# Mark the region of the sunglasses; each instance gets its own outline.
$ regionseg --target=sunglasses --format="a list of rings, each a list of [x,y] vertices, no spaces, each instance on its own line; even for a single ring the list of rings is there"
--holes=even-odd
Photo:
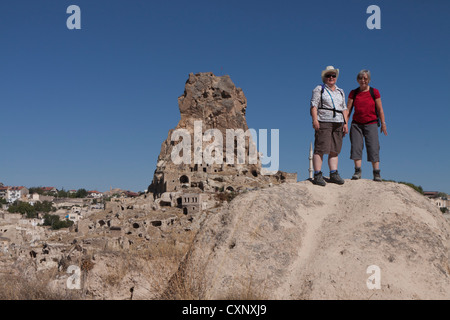
[[[336,78],[336,74],[328,74],[324,76],[327,78]]]

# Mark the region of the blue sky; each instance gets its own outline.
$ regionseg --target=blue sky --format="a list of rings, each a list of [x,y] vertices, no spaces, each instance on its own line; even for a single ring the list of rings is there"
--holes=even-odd
[[[162,143],[180,119],[177,99],[183,92],[189,73],[212,72],[218,75],[228,74],[236,86],[242,88],[247,98],[247,121],[250,129],[280,129],[280,170],[298,173],[299,180],[308,179],[308,152],[314,136],[308,107],[312,89],[321,82],[320,73],[328,64],[341,70],[337,84],[347,93],[357,86],[356,75],[362,68],[372,71],[372,86],[380,90],[389,136],[380,136],[382,178],[419,184],[425,189],[450,193],[449,136],[450,101],[447,78],[450,73],[449,51],[450,19],[450,2],[445,0],[420,1],[412,0],[380,1],[351,0],[329,1],[223,1],[59,0],[9,0],[0,3],[0,96],[1,116],[0,137],[0,181],[6,185],[47,186],[69,189],[85,188],[106,191],[111,187],[136,191],[145,190],[151,181]],[[347,135],[340,157],[339,170],[343,178],[350,178],[353,172],[353,161],[349,159],[350,141]],[[366,27],[367,9],[373,3],[381,8],[381,30],[370,30]],[[73,4],[81,8],[81,30],[68,30],[66,8]],[[371,166],[363,156],[363,178],[372,179]]]

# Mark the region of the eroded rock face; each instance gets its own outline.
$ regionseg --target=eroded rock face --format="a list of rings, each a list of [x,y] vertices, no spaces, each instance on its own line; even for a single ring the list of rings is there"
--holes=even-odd
[[[306,181],[295,184],[286,184],[237,196],[226,208],[206,219],[178,274],[188,282],[202,280],[196,285],[204,289],[198,291],[200,299],[228,299],[232,298],[277,299],[450,299],[450,226],[439,210],[427,199],[408,186],[389,182],[378,183],[370,180],[347,181],[343,186],[328,184],[325,190]],[[370,266],[378,266],[380,273],[380,289],[368,289],[367,280],[373,273],[367,271]]]
[[[236,88],[229,76],[218,77],[211,73],[191,73],[186,83],[184,93],[178,99],[181,118],[176,128],[169,131],[168,137],[162,144],[153,180],[148,190],[158,198],[165,192],[179,191],[184,187],[199,188],[203,191],[216,191],[230,187],[234,190],[247,186],[253,187],[270,183],[282,182],[283,178],[290,174],[282,173],[270,177],[261,175],[261,161],[247,124],[246,117],[247,100],[241,88]],[[172,157],[173,153],[184,156],[185,149],[179,153],[180,144],[184,139],[177,137],[173,138],[174,130],[184,130],[190,135],[190,161],[176,164]],[[221,148],[211,151],[215,142],[221,143]],[[205,159],[206,155],[214,157],[214,161],[209,163]],[[215,130],[212,137],[207,136],[208,130]],[[227,157],[227,151],[233,155],[233,160]],[[288,177],[296,181],[296,174]],[[231,137],[231,130],[237,137]],[[199,163],[197,155],[201,154]],[[227,147],[227,137],[230,142]]]
[[[186,83],[184,94],[178,98],[178,102],[181,116],[181,119],[176,128],[184,128],[190,131],[193,127],[195,120],[202,120],[206,130],[213,128],[217,128],[225,134],[225,129],[243,129],[244,131],[248,129],[245,115],[247,104],[246,98],[241,88],[236,88],[228,75],[218,77],[210,73],[199,73],[195,75],[191,73]]]

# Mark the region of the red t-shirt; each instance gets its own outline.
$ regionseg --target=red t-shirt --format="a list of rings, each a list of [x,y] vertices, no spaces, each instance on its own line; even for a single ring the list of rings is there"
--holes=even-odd
[[[369,90],[365,92],[359,92],[356,97],[353,103],[354,107],[353,122],[361,124],[373,123],[377,121],[377,117],[375,109],[375,102],[372,97]],[[376,99],[380,98],[380,94],[377,89],[373,88],[374,94]],[[349,99],[354,99],[354,89],[349,94]]]

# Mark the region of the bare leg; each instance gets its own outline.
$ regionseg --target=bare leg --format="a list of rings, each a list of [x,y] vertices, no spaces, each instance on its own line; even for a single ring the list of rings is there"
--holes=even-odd
[[[328,157],[328,163],[330,171],[337,170],[338,166],[338,154],[334,153],[330,153]]]
[[[313,166],[315,171],[321,171],[321,169],[323,161],[323,155],[315,154],[313,156]]]

